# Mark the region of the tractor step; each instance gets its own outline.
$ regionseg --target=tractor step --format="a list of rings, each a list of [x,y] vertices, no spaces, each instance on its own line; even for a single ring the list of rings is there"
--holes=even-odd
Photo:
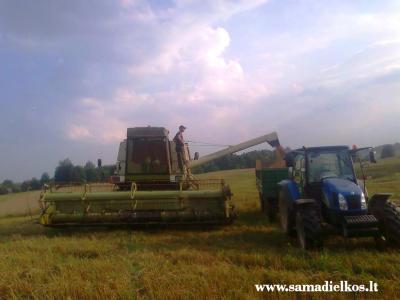
[[[357,216],[344,216],[343,223],[343,235],[346,237],[361,237],[376,236],[380,235],[379,224],[378,220],[372,215],[359,215]]]
[[[343,235],[343,236],[348,238],[357,237],[372,237],[379,236],[381,235],[381,231],[377,227],[373,227],[371,228],[356,228],[348,229],[344,230]]]

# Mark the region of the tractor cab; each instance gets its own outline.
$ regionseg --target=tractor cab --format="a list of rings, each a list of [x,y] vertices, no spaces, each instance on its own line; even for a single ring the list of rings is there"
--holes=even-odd
[[[328,146],[324,147],[317,147],[303,148],[290,152],[285,159],[292,172],[292,178],[296,183],[302,198],[315,199],[321,207],[322,213],[327,218],[336,223],[342,220],[336,216],[363,214],[367,209],[365,194],[362,188],[358,185],[353,163],[354,153],[346,146]]]

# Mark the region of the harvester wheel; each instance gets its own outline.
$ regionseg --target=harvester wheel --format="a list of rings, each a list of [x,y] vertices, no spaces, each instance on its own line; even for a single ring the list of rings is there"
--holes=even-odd
[[[400,207],[396,205],[392,202],[388,200],[385,204],[383,213],[384,215],[384,232],[386,239],[389,243],[394,244],[398,246],[400,246]]]
[[[302,249],[307,250],[321,248],[323,244],[321,232],[321,222],[319,214],[317,208],[313,206],[309,205],[297,210],[296,215],[296,228],[298,240],[300,245]]]

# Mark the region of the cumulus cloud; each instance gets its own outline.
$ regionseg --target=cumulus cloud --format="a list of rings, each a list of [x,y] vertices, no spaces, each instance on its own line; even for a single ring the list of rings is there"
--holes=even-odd
[[[137,47],[148,50],[128,62],[124,82],[113,83],[108,97],[98,96],[90,106],[83,100],[75,103],[80,109],[73,122],[87,126],[93,134],[93,140],[112,144],[123,137],[126,127],[145,125],[163,125],[173,129],[179,123],[191,124],[195,135],[206,138],[205,132],[214,132],[223,139],[231,136],[225,132],[239,124],[236,133],[248,138],[255,129],[261,126],[275,128],[280,127],[285,128],[296,119],[302,119],[304,130],[315,130],[314,122],[304,121],[310,118],[324,122],[331,119],[330,110],[341,105],[348,108],[342,116],[355,112],[360,102],[366,108],[374,105],[371,99],[362,95],[357,88],[361,83],[376,79],[395,71],[399,62],[397,42],[384,42],[396,37],[399,32],[395,12],[385,13],[387,22],[381,22],[382,13],[357,13],[353,11],[328,13],[330,8],[324,8],[311,24],[303,24],[313,29],[306,31],[275,32],[266,39],[260,39],[261,51],[265,46],[268,51],[259,54],[260,63],[254,68],[249,69],[239,58],[227,55],[233,40],[228,28],[218,25],[237,14],[262,5],[264,1],[240,1],[235,3],[214,1],[202,3],[178,1],[162,9],[134,1],[123,1],[124,14],[129,15],[131,8],[133,18],[127,19],[127,24],[133,22],[143,24],[149,29],[146,38],[131,33],[132,42],[145,41]],[[333,65],[316,64],[303,57],[312,57],[344,41],[369,33],[371,38],[335,60]],[[372,118],[352,119],[351,128],[360,128],[368,125],[361,121]],[[139,11],[148,16],[147,18],[136,17]],[[336,122],[332,121],[324,127],[330,127]],[[368,108],[363,113],[368,114]]]
[[[83,139],[88,137],[91,136],[91,135],[88,129],[85,127],[77,125],[71,125],[68,129],[67,133],[68,137],[74,140]]]
[[[243,69],[239,61],[224,56],[230,44],[230,34],[224,27],[213,26],[213,22],[264,3],[264,1],[238,2],[234,5],[227,5],[221,2],[208,2],[209,13],[197,17],[197,12],[189,11],[188,4],[177,2],[170,12],[152,13],[156,18],[147,39],[157,43],[157,50],[150,55],[144,55],[140,61],[133,60],[127,70],[124,84],[120,83],[111,87],[111,95],[107,98],[103,96],[91,98],[83,98],[75,102],[79,109],[73,122],[87,126],[93,134],[93,139],[102,142],[114,142],[122,137],[128,127],[132,126],[164,124],[173,128],[180,122],[191,123],[195,127],[203,125],[205,119],[210,130],[217,127],[224,128],[233,124],[238,116],[237,110],[231,106],[252,102],[268,94],[269,90],[263,82],[255,79]],[[122,2],[124,8],[135,4],[130,2]],[[119,134],[104,134],[111,129]],[[167,24],[161,21],[168,18]],[[140,82],[145,82],[144,87]]]

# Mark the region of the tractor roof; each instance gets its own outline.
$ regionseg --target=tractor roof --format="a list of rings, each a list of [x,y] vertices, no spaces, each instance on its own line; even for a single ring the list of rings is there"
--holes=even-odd
[[[310,147],[304,147],[289,151],[290,152],[286,153],[285,157],[292,157],[298,153],[304,153],[304,151],[314,151],[333,150],[349,150],[349,147],[344,145],[339,145],[337,146],[328,146]]]
[[[129,138],[142,137],[168,137],[169,132],[166,128],[162,127],[153,127],[150,126],[146,127],[140,127],[128,128],[127,131],[127,137]]]
[[[306,151],[321,150],[347,150],[350,148],[347,146],[343,145],[339,145],[337,146],[326,146],[310,147],[306,147],[305,149]],[[296,149],[299,150],[303,150],[301,149]]]

